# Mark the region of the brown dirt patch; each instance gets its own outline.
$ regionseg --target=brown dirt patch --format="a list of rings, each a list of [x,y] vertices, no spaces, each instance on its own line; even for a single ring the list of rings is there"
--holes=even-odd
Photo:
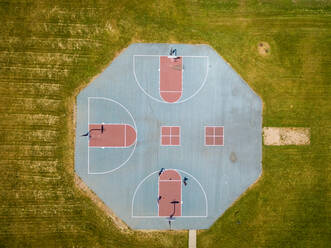
[[[266,42],[261,41],[261,42],[258,43],[258,51],[261,56],[266,56],[270,54],[270,45]]]
[[[285,145],[309,145],[310,143],[310,128],[286,128],[268,127],[264,127],[263,130],[264,145],[272,145],[276,146]]]

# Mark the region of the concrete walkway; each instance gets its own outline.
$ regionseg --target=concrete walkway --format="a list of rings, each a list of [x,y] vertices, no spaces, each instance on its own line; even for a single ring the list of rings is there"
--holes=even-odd
[[[196,248],[196,230],[189,230],[189,248]]]

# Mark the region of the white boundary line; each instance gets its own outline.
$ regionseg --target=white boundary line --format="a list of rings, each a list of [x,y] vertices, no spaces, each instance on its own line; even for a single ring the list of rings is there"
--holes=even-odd
[[[179,100],[182,98],[184,93],[183,94],[184,90],[184,73],[183,75],[184,69],[184,58],[182,55],[182,69],[181,67],[182,71],[181,69],[182,83],[182,92],[181,96]],[[207,56],[207,60],[208,62],[208,58]],[[207,70],[206,73],[207,75]],[[208,71],[208,68],[207,69]]]
[[[160,146],[169,147],[173,147],[171,146],[176,147],[181,146],[181,126],[160,126]],[[162,137],[169,137],[170,139],[170,144],[171,142],[171,137],[179,137],[179,145],[173,145],[171,144],[167,145],[163,145],[162,142]],[[170,128],[170,134],[168,135],[162,135],[162,129],[163,127],[167,127]],[[178,127],[179,129],[179,134],[177,135],[172,135],[171,132],[171,128],[173,127]]]
[[[160,92],[173,93],[184,92],[182,91],[158,91]]]
[[[140,57],[144,56],[148,57],[152,57],[169,56],[167,55],[133,55],[133,74],[136,82],[138,86],[142,91],[145,95],[158,102],[164,103],[167,104],[172,104],[183,103],[189,100],[194,97],[199,93],[206,83],[209,72],[209,56],[180,56],[184,58],[186,57],[189,58],[207,58],[206,69],[206,73],[205,77],[202,82],[200,87],[190,96],[182,100],[176,102],[170,103],[172,102],[166,102],[157,98],[152,96],[148,93],[146,91],[141,85],[139,82],[139,81],[135,72],[135,57]],[[160,61],[159,63],[159,81],[160,79]],[[183,91],[184,89],[184,77],[183,79]]]
[[[224,136],[225,132],[224,131],[224,126],[204,126],[204,146],[209,146],[207,147],[212,146],[210,147],[216,146],[214,147],[220,146],[224,146],[225,142],[224,141]],[[214,128],[217,127],[222,127],[223,129],[223,135],[206,135],[206,128],[208,127]],[[221,145],[215,145],[215,137],[223,137],[223,144]],[[213,137],[214,139],[214,144],[212,145],[207,145],[206,142],[206,137]],[[215,128],[214,131],[215,133]]]
[[[124,145],[126,148],[126,131],[127,125],[125,125],[124,132]]]
[[[163,182],[169,182],[167,181],[172,182],[179,182],[180,181],[181,182],[183,180],[174,180],[166,179],[162,179],[164,180],[159,180],[160,183],[160,181]],[[168,168],[167,170],[169,170]]]
[[[180,174],[181,180],[180,179],[181,183],[180,181],[181,189],[181,194],[180,205],[180,209],[181,211],[180,216],[182,216],[183,201],[183,197],[182,190],[183,184],[181,175]]]
[[[95,99],[109,101],[117,104],[125,110],[129,115],[133,122],[134,128],[136,132],[136,139],[134,143],[133,148],[130,154],[126,160],[121,164],[117,167],[111,170],[102,172],[90,172],[89,155],[89,145],[87,145],[88,149],[88,174],[105,174],[113,172],[119,169],[127,163],[131,158],[135,150],[137,142],[138,136],[138,132],[137,128],[136,123],[132,115],[129,110],[120,103],[112,99],[111,99],[104,97],[88,97],[88,119],[87,123],[89,128],[90,108],[90,99]]]
[[[203,193],[205,198],[205,215],[195,216],[178,216],[175,218],[207,218],[208,216],[208,201],[206,193],[199,181],[192,175],[189,173],[179,169],[174,169],[170,168],[167,170],[175,170],[187,175],[191,177],[197,182]],[[154,174],[158,173],[160,171],[154,171],[145,177],[137,186],[135,190],[132,198],[131,209],[131,217],[134,218],[165,218],[161,216],[137,216],[133,214],[134,202],[136,194],[138,191],[140,187],[148,178]]]
[[[106,149],[117,148],[121,149],[121,148],[123,149],[132,147],[135,143],[137,139],[137,135],[136,138],[134,142],[130,146],[126,146],[126,140],[124,143],[125,146],[89,146],[89,149]],[[121,123],[103,123],[105,122],[101,123],[104,125],[123,125],[133,127],[131,128],[135,129],[131,124]],[[89,123],[89,125],[100,125],[100,123]],[[126,138],[126,134],[125,132],[125,136]],[[126,133],[126,128],[125,131]]]
[[[89,131],[89,127],[90,123],[89,125],[90,115],[90,99],[88,96],[88,114],[87,129],[85,129]],[[89,139],[87,142],[87,154],[88,170],[88,174],[90,173],[89,158]]]
[[[89,123],[89,125],[101,125],[99,124],[108,125],[113,125],[111,124],[120,125],[127,125],[133,127],[131,124],[122,123],[122,122],[111,123],[105,122],[107,123],[104,122],[100,123],[96,123],[92,122],[94,123]]]
[[[155,57],[162,56],[169,57],[169,55],[164,55],[160,54],[162,55],[158,54],[159,55],[155,54],[148,55],[146,54],[136,54],[132,56],[143,57],[141,56],[151,57]],[[174,56],[177,57],[181,57],[196,58],[207,58],[210,56],[199,56],[191,55],[193,56],[187,55],[182,55],[180,56]]]
[[[158,199],[160,195],[159,182],[159,177],[158,179],[158,183],[157,181],[158,189]],[[158,209],[157,213],[159,216],[159,200],[157,203],[157,207]],[[131,216],[133,216],[133,201],[132,203],[132,207]]]
[[[139,219],[148,218],[152,218],[159,219],[157,218],[161,219],[168,218],[164,216],[130,216],[133,218],[141,218]],[[204,215],[198,216],[198,215],[196,216],[174,216],[174,218],[206,218],[209,217]]]
[[[163,56],[159,56],[159,71],[158,69],[159,73],[159,80],[158,84],[159,90],[159,96],[162,100],[163,102],[167,103],[169,102],[167,102],[162,98],[161,93],[160,81],[161,75],[161,57]]]

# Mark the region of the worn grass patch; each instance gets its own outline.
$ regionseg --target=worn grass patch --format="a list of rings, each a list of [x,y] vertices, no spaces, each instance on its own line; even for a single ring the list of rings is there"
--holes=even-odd
[[[263,130],[263,140],[264,145],[309,145],[310,143],[310,129],[308,128],[297,127],[295,128],[284,127],[280,128],[276,127],[264,127]]]

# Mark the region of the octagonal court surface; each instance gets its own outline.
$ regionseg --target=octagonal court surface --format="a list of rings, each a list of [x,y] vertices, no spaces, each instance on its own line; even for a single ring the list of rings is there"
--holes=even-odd
[[[230,66],[208,45],[133,44],[123,52],[90,84],[77,96],[77,117],[75,163],[75,171],[95,193],[124,221],[133,229],[169,229],[199,229],[209,228],[213,223],[261,174],[261,113],[262,105],[259,98]],[[176,49],[177,54],[169,56],[170,48]]]

